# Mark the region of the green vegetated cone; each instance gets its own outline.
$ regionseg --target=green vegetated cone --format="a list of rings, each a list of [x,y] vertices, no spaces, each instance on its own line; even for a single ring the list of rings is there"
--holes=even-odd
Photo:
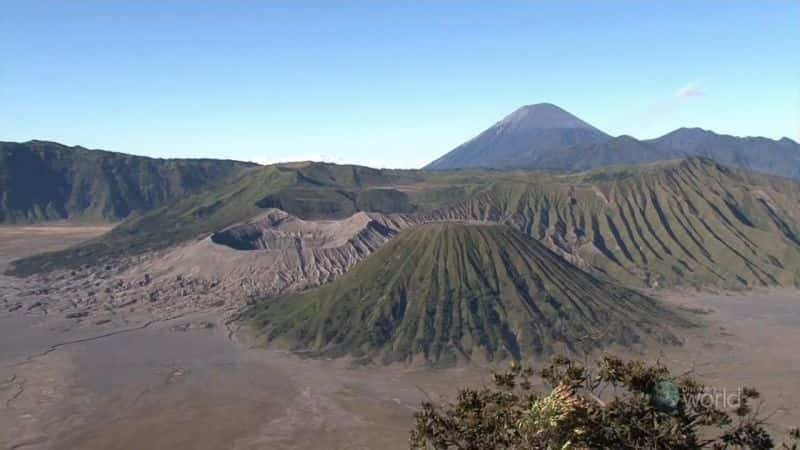
[[[492,360],[533,356],[561,350],[583,352],[613,344],[634,345],[648,339],[674,343],[674,338],[664,325],[682,323],[681,319],[654,300],[630,290],[598,279],[582,271],[515,229],[502,225],[451,223],[431,223],[406,230],[333,283],[302,293],[264,300],[250,312],[255,324],[265,330],[268,340],[288,342],[291,347],[315,355],[341,356],[346,355],[377,362],[420,361],[448,365],[467,360]]]

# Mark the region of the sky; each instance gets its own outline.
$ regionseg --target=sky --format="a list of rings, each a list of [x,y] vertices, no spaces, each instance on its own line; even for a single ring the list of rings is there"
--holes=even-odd
[[[697,126],[727,134],[800,139],[800,1],[466,1],[332,1],[86,0],[76,1],[0,0],[0,141],[46,140],[155,157],[207,157],[269,162],[312,159],[384,167],[420,167],[467,140],[524,104],[553,102],[609,134],[653,138],[682,126]]]

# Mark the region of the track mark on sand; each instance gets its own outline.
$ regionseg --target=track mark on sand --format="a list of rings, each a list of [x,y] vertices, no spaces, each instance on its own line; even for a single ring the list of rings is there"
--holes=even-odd
[[[54,344],[43,351],[29,356],[17,363],[10,365],[6,367],[18,367],[29,363],[35,359],[46,355],[66,346],[90,342],[122,334],[143,330],[157,323],[166,322],[183,317],[191,313],[185,313],[162,319],[158,319],[150,320],[138,326],[113,331],[95,336],[71,340]],[[192,313],[197,313],[197,310]]]

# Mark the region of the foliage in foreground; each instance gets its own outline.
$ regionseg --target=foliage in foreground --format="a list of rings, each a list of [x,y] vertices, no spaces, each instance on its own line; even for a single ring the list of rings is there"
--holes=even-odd
[[[454,402],[439,407],[427,401],[416,414],[410,440],[411,449],[580,449],[597,448],[620,449],[775,449],[775,443],[765,429],[765,419],[759,414],[759,392],[745,387],[734,396],[728,396],[725,408],[709,400],[709,390],[689,375],[674,376],[660,363],[650,365],[637,361],[626,362],[614,357],[603,357],[593,369],[562,357],[557,357],[546,367],[538,372],[515,364],[508,371],[494,375],[493,384],[479,389],[462,389]],[[780,448],[791,450],[800,450],[800,432],[793,430]],[[538,375],[553,389],[546,393],[536,392],[531,381]]]

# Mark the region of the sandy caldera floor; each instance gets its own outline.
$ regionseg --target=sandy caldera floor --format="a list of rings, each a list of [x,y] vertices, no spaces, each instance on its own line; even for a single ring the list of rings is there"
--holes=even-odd
[[[342,361],[304,360],[275,350],[251,349],[235,341],[214,312],[199,312],[167,320],[146,319],[74,326],[75,321],[23,308],[11,312],[0,310],[0,447],[17,449],[151,449],[380,449],[405,448],[413,410],[426,396],[435,400],[452,395],[458,386],[480,384],[489,378],[485,368],[464,368],[439,371],[393,367],[350,368]],[[666,301],[709,311],[700,317],[708,326],[685,331],[686,346],[654,353],[647,358],[660,357],[678,370],[692,370],[717,390],[734,391],[741,386],[759,386],[776,431],[800,420],[800,292],[770,290],[731,295],[660,293]],[[15,257],[64,247],[106,231],[103,227],[0,227],[0,271]],[[0,295],[13,296],[15,279],[0,275]]]

